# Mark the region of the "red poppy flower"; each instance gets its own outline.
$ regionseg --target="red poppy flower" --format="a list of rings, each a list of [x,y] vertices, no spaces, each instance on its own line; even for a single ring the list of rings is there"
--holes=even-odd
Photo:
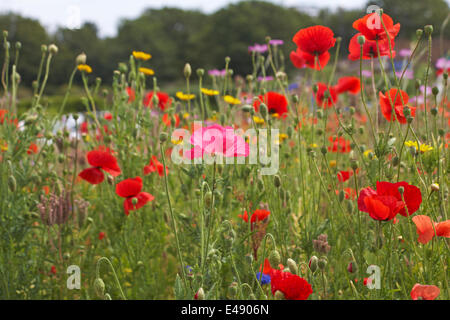
[[[319,25],[299,30],[293,37],[293,42],[297,44],[298,48],[303,59],[307,60],[307,64],[310,68],[321,69],[326,65],[329,59],[329,54],[328,50],[335,45],[336,40],[333,31],[327,27]],[[317,55],[320,64],[314,59]]]
[[[158,161],[156,156],[152,156],[149,165],[144,166],[144,175],[147,175],[153,172],[157,171],[160,177],[163,177],[164,175],[164,168],[163,164]],[[168,168],[166,166],[166,174],[170,173],[169,172]]]
[[[255,210],[251,217],[251,221],[252,225],[255,221],[262,221],[266,219],[270,214],[270,211],[266,210],[258,209],[256,210]],[[248,222],[248,215],[247,211],[244,211],[244,215],[239,214],[238,217],[242,218],[247,224]]]
[[[101,183],[104,179],[104,175],[101,169],[107,172],[113,176],[117,176],[122,172],[118,165],[116,158],[112,155],[110,150],[94,150],[87,153],[87,161],[92,167],[84,170],[79,173],[79,177],[83,179],[92,184],[97,184]]]
[[[336,93],[339,94],[346,92],[348,92],[352,94],[356,94],[360,92],[361,86],[360,79],[357,77],[350,76],[348,77],[341,77],[338,81],[337,85],[335,87]]]
[[[374,12],[367,15],[357,20],[353,24],[353,28],[357,30],[364,35],[367,40],[377,40],[389,38],[395,38],[400,30],[400,24],[398,23],[394,25],[392,18],[388,15],[383,13],[381,19],[378,13]],[[383,22],[385,26],[388,34],[386,34],[383,24]]]
[[[393,49],[395,45],[394,41],[395,40],[391,39],[391,49],[387,40],[388,39],[378,41],[378,49],[377,48],[377,41],[366,40],[363,46],[362,59],[366,60],[378,57],[378,50],[380,51],[380,56],[386,56],[390,57],[391,50],[392,48],[392,58],[395,58],[396,53]],[[360,32],[351,38],[349,45],[349,52],[348,60],[359,60],[361,57],[361,48],[358,42],[358,36],[362,35]]]
[[[56,267],[53,265],[52,264],[50,271],[53,275],[56,275],[57,271]]]
[[[419,298],[423,300],[433,300],[438,297],[440,293],[440,289],[437,286],[433,285],[423,285],[416,283],[418,284],[415,284],[411,291],[410,295],[413,300],[418,300]]]
[[[306,300],[313,291],[310,284],[304,279],[300,277],[289,272],[284,272],[281,270],[272,269],[271,274],[271,291],[274,296],[276,291],[281,291],[284,295],[285,299],[290,300]]]
[[[300,50],[299,51],[298,47],[296,51],[291,51],[290,55],[290,59],[293,64],[296,68],[304,68],[306,64],[306,60],[303,57]]]
[[[171,119],[169,118],[169,114],[165,113],[162,118],[162,122],[168,127],[171,127]],[[180,122],[180,119],[178,115],[176,114],[174,114],[175,122],[175,127],[178,127]]]
[[[38,146],[36,144],[32,143],[31,143],[27,151],[27,155],[28,153],[29,155],[38,153]]]
[[[85,121],[80,125],[80,132],[83,134],[87,134],[88,132],[88,123],[89,122]]]
[[[127,87],[126,90],[128,97],[129,97],[128,102],[129,103],[133,102],[135,99],[135,90],[130,87]]]
[[[171,105],[172,101],[167,93],[161,92],[157,92],[158,103],[158,107],[163,111]],[[148,107],[153,108],[153,96],[154,92],[152,90],[151,92],[147,93],[144,99],[144,106]]]
[[[13,118],[8,116],[9,111],[5,109],[0,109],[0,124],[4,124],[5,122],[9,124],[14,124],[17,128],[18,126],[18,119]]]
[[[99,232],[99,237],[98,235],[99,240],[105,239],[103,238],[106,236],[105,232]]]
[[[317,82],[318,90],[315,97],[317,105],[320,107],[328,108],[333,106],[338,100],[338,98],[336,90],[334,86],[330,86],[327,90],[327,85],[323,83],[319,82],[318,84]],[[328,92],[329,97],[325,100],[325,92]]]
[[[104,115],[104,119],[108,121],[112,120],[113,117],[111,113],[110,112],[106,112]]]
[[[333,137],[329,137],[329,141],[333,145],[328,147],[328,151],[336,153],[336,152],[341,153],[347,153],[351,151],[350,141],[346,140],[342,137],[337,137],[334,139]]]
[[[350,179],[353,175],[353,171],[351,170],[349,171],[340,171],[337,173],[337,177],[340,182],[344,182]]]
[[[383,115],[388,121],[395,120],[402,124],[408,123],[404,114],[404,105],[407,105],[409,98],[408,94],[402,90],[398,93],[398,89],[392,88],[384,94],[381,92],[379,92],[380,104],[380,108]],[[416,107],[408,106],[411,112],[410,113],[412,117],[415,117]],[[391,111],[394,110],[395,114],[395,119]]]
[[[273,270],[268,259],[266,257],[264,261],[264,266],[261,265],[259,271],[263,273],[264,274],[270,274],[272,271]]]
[[[421,193],[420,189],[405,182],[394,183],[377,181],[377,186],[375,190],[369,187],[361,190],[358,199],[358,207],[360,211],[369,213],[372,218],[376,220],[391,220],[399,213],[404,216],[406,216],[405,203],[409,214],[410,215],[418,210],[422,201]],[[402,201],[402,197],[399,191],[399,187],[403,187],[404,191],[403,194],[404,202]]]
[[[130,178],[122,181],[116,185],[116,194],[121,197],[126,198],[124,202],[124,209],[127,216],[129,215],[129,211],[136,210],[142,207],[150,201],[154,200],[154,196],[150,194],[145,192],[141,192],[143,185],[142,179],[139,176],[134,178]],[[133,202],[137,202],[134,205]]]
[[[412,218],[412,219],[416,226],[416,230],[418,235],[419,235],[418,240],[420,243],[425,244],[429,242],[435,235],[450,238],[450,219],[439,223],[433,222],[429,216],[422,215],[418,215]]]
[[[287,108],[288,102],[284,95],[277,93],[278,92],[268,91],[264,96],[260,95],[258,101],[257,99],[254,103],[254,107],[257,112],[259,111],[259,107],[261,103],[261,101],[265,104],[267,105],[268,110],[270,114],[276,113],[281,116],[287,115],[288,108],[287,110]]]

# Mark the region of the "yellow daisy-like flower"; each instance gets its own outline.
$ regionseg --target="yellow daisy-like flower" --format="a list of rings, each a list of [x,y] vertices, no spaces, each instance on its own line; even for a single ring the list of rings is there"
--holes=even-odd
[[[238,99],[230,95],[225,95],[223,98],[225,99],[223,100],[229,104],[236,105],[241,103],[242,102]]]
[[[377,159],[377,157],[375,155],[373,150],[371,149],[367,149],[369,150],[364,151],[364,153],[363,153],[365,157],[369,158],[369,154],[373,153],[371,154],[373,154],[373,159]]]
[[[183,119],[185,119],[189,118],[190,114],[186,112],[186,113],[183,114]]]
[[[273,118],[279,118],[279,114],[278,113],[275,113],[271,114]]]
[[[176,145],[182,144],[183,142],[183,140],[179,139],[181,140],[171,140],[172,143]]]
[[[155,73],[153,69],[142,67],[141,68],[140,66],[139,71],[146,75],[151,76],[155,74],[153,73]]]
[[[8,144],[4,141],[0,140],[0,151],[5,152],[8,150]]]
[[[124,268],[124,272],[127,273],[131,273],[132,271],[132,269],[130,268]]]
[[[329,166],[333,168],[336,167],[337,162],[335,161],[337,160],[330,160],[329,162]]]
[[[279,141],[281,144],[284,140],[288,138],[288,135],[284,133],[280,133],[282,134],[279,134]]]
[[[211,96],[219,95],[219,91],[217,90],[209,89],[205,88],[201,88],[201,92],[206,95]]]
[[[191,100],[195,98],[195,95],[193,94],[184,94],[183,92],[179,91],[177,92],[176,93],[176,97],[180,99],[181,100],[186,101]]]
[[[141,51],[133,51],[132,53],[134,58],[140,60],[146,61],[148,60],[152,57],[151,54],[146,53]]]
[[[253,121],[257,124],[264,124],[265,121],[263,121],[265,120],[257,116],[253,116]]]
[[[317,148],[318,146],[318,145],[314,143],[309,145],[311,146],[309,147],[313,148]]]
[[[429,145],[425,144],[422,144],[418,145],[417,141],[406,141],[405,144],[408,147],[413,147],[417,150],[420,150],[421,153],[425,153],[429,151],[433,150],[433,147]]]
[[[92,68],[89,65],[85,64],[81,64],[77,66],[77,68],[78,70],[83,72],[90,73],[92,72]]]

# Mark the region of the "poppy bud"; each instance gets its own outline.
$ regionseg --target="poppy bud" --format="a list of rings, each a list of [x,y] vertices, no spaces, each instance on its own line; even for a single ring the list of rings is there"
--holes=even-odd
[[[191,67],[189,63],[186,63],[184,69],[184,75],[187,79],[188,78],[191,76],[192,72],[192,71]]]
[[[431,25],[426,25],[424,28],[425,34],[429,36],[433,33],[433,26]]]
[[[283,292],[282,292],[279,290],[277,290],[274,295],[275,300],[285,300],[285,296],[284,296]]]
[[[413,117],[409,116],[407,117],[407,121],[410,125],[414,119]]]
[[[317,270],[318,264],[318,260],[317,256],[312,256],[309,262],[309,267],[312,273],[313,271],[313,273]]]
[[[327,151],[327,148],[324,146],[322,146],[321,149],[321,153],[324,155],[326,155]]]
[[[411,112],[409,107],[407,106],[405,106],[403,110],[404,116],[410,116]]]
[[[281,186],[281,177],[280,179],[279,175],[275,175],[274,178],[274,184],[276,188],[280,188]]]
[[[203,77],[204,73],[204,69],[200,68],[196,71],[198,77]]]
[[[293,132],[293,128],[290,126],[288,126],[287,129],[287,134],[289,138],[292,138]]]
[[[159,138],[160,142],[163,143],[166,141],[167,141],[168,137],[168,134],[165,132],[161,132]]]
[[[323,134],[323,130],[320,128],[319,127],[316,131],[317,135],[321,136]]]
[[[267,104],[261,103],[260,106],[260,113],[265,121],[267,118],[268,113],[268,109],[266,105]]]
[[[400,165],[399,164],[399,159],[396,155],[392,160],[393,167],[394,166]]]
[[[449,73],[445,72],[443,74],[443,79],[446,80],[448,79],[448,74]]]
[[[350,165],[353,170],[356,170],[359,166],[358,161],[353,159],[350,161]]]
[[[200,288],[196,294],[194,298],[197,300],[204,300],[205,298],[205,294],[203,288]]]
[[[279,252],[277,250],[273,250],[269,255],[268,259],[270,264],[270,265],[274,266],[278,266],[280,264],[281,260],[281,258]]]
[[[8,186],[11,192],[15,192],[17,187],[17,183],[15,178],[12,174],[10,177],[9,175],[8,182]]]
[[[445,133],[444,129],[440,128],[439,130],[438,128],[438,135],[442,137],[443,137]]]
[[[42,53],[46,53],[48,49],[46,45],[41,45],[41,51]]]
[[[235,297],[237,293],[237,285],[239,285],[235,282],[233,282],[228,288],[228,293],[231,297]]]
[[[84,52],[80,54],[76,57],[76,64],[78,65],[82,64],[86,64],[87,57],[85,53]]]
[[[55,44],[51,44],[51,46],[50,44],[48,48],[50,53],[50,54],[54,55],[58,53],[58,48]]]
[[[96,278],[94,282],[94,288],[96,293],[99,298],[104,298],[105,285],[103,280],[100,278]]]
[[[439,191],[439,189],[440,189],[438,184],[437,183],[433,183],[432,185],[431,183],[431,187],[430,185],[432,191]]]
[[[361,36],[358,36],[357,40],[359,45],[360,44],[361,46],[364,45],[365,41],[366,40],[364,35],[359,35]]]
[[[292,99],[294,103],[298,103],[299,102],[299,98],[297,94],[294,94],[292,97]]]
[[[357,266],[356,262],[353,261],[349,263],[347,269],[347,270],[349,273],[353,273],[357,271]]]
[[[206,192],[206,193],[204,197],[205,204],[208,206],[210,206],[212,201],[212,193],[213,192],[210,191]]]
[[[296,263],[293,259],[289,258],[287,261],[287,264],[291,273],[296,274],[298,274],[298,267]]]
[[[318,267],[322,270],[324,270],[327,264],[327,260],[324,258],[320,258],[318,261]]]
[[[20,43],[19,41],[15,43],[15,46],[16,50],[20,50],[22,47],[21,41]]]
[[[438,109],[433,107],[430,111],[433,116],[436,116],[438,113]]]
[[[252,82],[253,80],[253,75],[248,75],[247,74],[246,79],[248,82]]]
[[[232,59],[228,56],[226,57],[225,58],[225,62],[228,64],[231,60]]]
[[[340,190],[339,193],[339,201],[342,202],[344,200],[345,196],[345,192],[342,190]]]
[[[245,112],[249,112],[254,108],[250,105],[247,104],[242,106],[242,111]]]
[[[433,87],[432,90],[432,94],[436,96],[439,94],[439,89],[437,87]]]
[[[264,181],[260,178],[258,178],[257,183],[257,184],[259,191],[262,191],[260,192],[264,191]]]
[[[416,31],[416,35],[419,40],[421,38],[423,34],[423,30],[421,29],[417,29]]]

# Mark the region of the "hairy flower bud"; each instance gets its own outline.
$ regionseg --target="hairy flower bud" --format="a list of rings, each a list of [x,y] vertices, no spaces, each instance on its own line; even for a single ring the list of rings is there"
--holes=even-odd
[[[192,69],[189,63],[186,63],[184,67],[184,75],[187,79],[188,78],[190,77],[192,73]]]

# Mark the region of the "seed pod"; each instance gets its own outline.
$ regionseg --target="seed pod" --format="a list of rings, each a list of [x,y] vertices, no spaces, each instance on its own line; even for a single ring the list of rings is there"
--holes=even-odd
[[[94,288],[96,293],[99,298],[104,298],[105,285],[103,280],[100,278],[96,278],[94,282]]]
[[[279,252],[277,250],[273,250],[270,254],[268,258],[269,262],[271,266],[278,266],[280,264],[281,258]]]
[[[281,177],[280,179],[279,175],[275,175],[274,178],[274,184],[276,188],[280,188],[281,186]]]
[[[322,258],[319,259],[318,263],[318,267],[322,270],[324,270],[327,264],[327,260],[326,259],[322,257]]]
[[[298,267],[296,263],[293,259],[289,258],[287,261],[287,264],[289,268],[290,272],[297,275],[298,273]]]
[[[318,260],[317,256],[312,256],[310,259],[309,263],[309,267],[310,269],[313,273],[317,270],[318,266]]]
[[[8,186],[11,192],[15,192],[17,188],[17,183],[15,177],[12,175],[10,175],[8,179]]]

